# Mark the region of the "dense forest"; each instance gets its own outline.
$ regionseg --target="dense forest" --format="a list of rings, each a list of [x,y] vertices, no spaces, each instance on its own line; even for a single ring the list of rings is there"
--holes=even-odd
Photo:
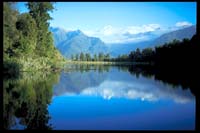
[[[48,30],[49,26],[49,22],[48,21],[52,19],[49,14],[50,11],[53,11],[54,8],[52,3],[48,2],[28,2],[27,5],[29,12],[20,14],[16,7],[16,2],[4,2],[3,5],[3,60],[4,72],[11,73],[17,73],[20,71],[32,71],[42,69],[48,69],[55,68],[60,62],[64,61],[63,57],[60,54],[58,50],[54,47],[53,42],[53,38],[52,33]]]
[[[126,55],[122,55],[115,59],[113,60],[116,61],[121,61],[148,62],[152,62],[161,65],[161,64],[170,65],[171,63],[175,64],[180,63],[188,64],[189,63],[193,63],[193,59],[195,60],[198,56],[198,52],[199,46],[197,43],[197,35],[194,35],[191,40],[187,39],[183,39],[182,41],[176,40],[174,40],[168,43],[166,43],[160,46],[155,47],[154,49],[150,48],[146,48],[141,51],[140,50],[138,47],[135,51],[130,52],[130,54]]]

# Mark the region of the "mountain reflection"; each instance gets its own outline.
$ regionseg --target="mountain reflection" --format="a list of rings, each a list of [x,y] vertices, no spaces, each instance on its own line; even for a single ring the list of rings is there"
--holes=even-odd
[[[49,114],[48,106],[55,100],[51,98],[63,95],[79,95],[101,97],[106,100],[119,98],[130,99],[132,102],[134,99],[138,99],[142,101],[148,101],[153,102],[161,100],[171,100],[177,103],[181,103],[183,105],[187,105],[183,103],[195,102],[195,97],[191,91],[193,86],[188,82],[183,89],[180,79],[179,82],[174,78],[173,82],[169,81],[167,78],[163,80],[164,75],[160,74],[155,74],[153,70],[149,67],[144,69],[142,67],[128,66],[119,66],[97,65],[69,65],[60,73],[39,73],[41,72],[33,73],[25,72],[20,76],[13,79],[9,79],[8,77],[3,80],[3,127],[6,129],[51,129],[53,128],[49,121],[51,117]]]
[[[189,89],[183,89],[180,85],[178,86],[171,85],[158,80],[155,80],[155,76],[146,74],[146,75],[141,71],[137,73],[130,72],[130,67],[126,66],[127,67],[114,67],[110,66],[106,71],[97,71],[93,67],[89,68],[86,66],[87,71],[83,73],[81,69],[73,69],[69,72],[61,72],[60,82],[54,86],[54,96],[61,95],[76,95],[78,94],[83,95],[100,96],[105,99],[118,98],[139,99],[149,101],[156,101],[160,99],[170,99],[175,102],[182,103],[186,103],[190,101],[194,100],[194,97]],[[73,68],[75,67],[70,67]]]

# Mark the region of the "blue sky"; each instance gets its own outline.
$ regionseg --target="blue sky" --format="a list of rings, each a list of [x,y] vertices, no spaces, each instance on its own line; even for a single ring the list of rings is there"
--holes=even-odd
[[[54,4],[56,10],[52,13],[50,13],[53,18],[50,22],[50,26],[63,28],[66,30],[75,30],[79,29],[89,36],[95,36],[100,38],[107,43],[119,43],[129,41],[138,41],[151,39],[153,33],[153,36],[157,36],[166,32],[188,26],[196,24],[196,10],[197,6],[196,2],[58,2]],[[24,6],[24,2],[18,3],[19,12],[26,12],[27,10]],[[150,33],[152,34],[145,34]]]

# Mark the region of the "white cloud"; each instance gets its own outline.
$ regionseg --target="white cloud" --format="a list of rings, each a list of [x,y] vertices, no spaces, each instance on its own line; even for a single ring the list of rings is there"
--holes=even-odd
[[[152,32],[159,29],[160,27],[160,25],[158,24],[147,24],[149,25],[135,26],[131,26],[127,27],[126,32],[130,33],[131,34],[137,34],[141,33]]]
[[[192,23],[185,21],[181,21],[183,22],[178,22],[174,25],[177,27],[178,27],[191,26],[192,24]]]
[[[134,42],[145,40],[150,38],[146,36],[148,35],[142,35],[143,33],[152,32],[159,30],[161,26],[158,24],[149,24],[145,25],[136,26],[118,27],[114,27],[110,25],[105,26],[101,29],[93,30],[85,30],[83,31],[86,35],[91,36],[97,37],[101,38],[104,42],[109,43],[115,43],[132,42],[136,41]],[[131,35],[135,35],[140,34],[140,36],[125,36],[127,33]]]
[[[101,33],[106,36],[112,35],[116,33],[117,32],[117,28],[115,28],[110,25],[103,27],[102,31],[101,29],[100,32]]]

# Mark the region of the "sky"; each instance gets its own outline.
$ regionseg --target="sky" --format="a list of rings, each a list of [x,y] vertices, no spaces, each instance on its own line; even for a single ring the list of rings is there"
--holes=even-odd
[[[54,5],[55,9],[50,15],[52,16],[53,20],[50,21],[50,26],[63,28],[67,31],[76,30],[80,30],[87,35],[90,36],[98,37],[106,43],[114,43],[137,42],[152,39],[164,33],[192,25],[196,25],[196,18],[197,2],[56,2]],[[19,2],[18,7],[19,11],[23,13],[28,11],[26,7],[24,6],[25,2]]]

